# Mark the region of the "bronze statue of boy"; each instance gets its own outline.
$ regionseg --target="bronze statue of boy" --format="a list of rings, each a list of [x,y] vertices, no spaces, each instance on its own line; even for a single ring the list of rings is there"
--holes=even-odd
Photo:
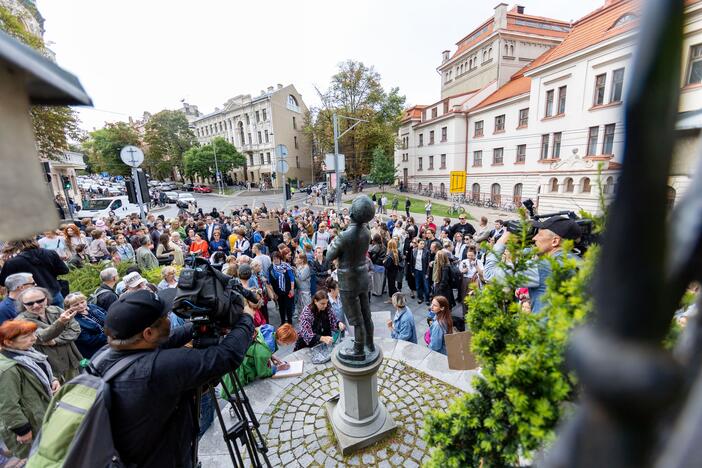
[[[377,354],[373,340],[374,331],[368,295],[370,285],[367,259],[366,255],[369,247],[371,236],[367,223],[374,218],[374,204],[367,195],[361,195],[352,202],[350,213],[351,223],[348,228],[336,237],[328,248],[326,258],[329,263],[338,258],[338,280],[343,310],[350,324],[354,329],[353,349],[341,349],[339,354],[341,358],[353,361],[373,361]],[[366,348],[369,353],[366,357]]]

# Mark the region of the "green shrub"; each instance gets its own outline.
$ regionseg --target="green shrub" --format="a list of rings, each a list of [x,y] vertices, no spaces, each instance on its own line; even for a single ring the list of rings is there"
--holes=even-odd
[[[585,319],[591,308],[591,303],[586,291],[597,253],[597,248],[591,248],[579,266],[574,259],[566,259],[562,264],[551,260],[552,272],[544,298],[545,305],[540,313],[527,313],[522,311],[513,294],[533,253],[527,246],[526,238],[517,239],[513,237],[508,247],[512,260],[512,265],[503,264],[507,274],[503,281],[489,283],[468,300],[467,326],[473,333],[472,350],[482,368],[481,375],[474,378],[475,392],[461,397],[452,404],[447,412],[433,411],[426,417],[425,440],[435,447],[429,467],[457,467],[474,466],[493,467],[518,466],[523,459],[529,459],[552,438],[566,401],[572,397],[575,382],[573,376],[564,371],[564,353],[570,330]]]
[[[88,298],[100,284],[100,279],[99,275],[102,270],[110,266],[115,266],[110,262],[103,262],[98,264],[93,264],[87,263],[81,268],[72,269],[67,275],[63,275],[61,278],[69,281],[69,286],[70,292],[81,292]],[[158,267],[148,270],[142,271],[141,275],[151,283],[158,284],[161,280],[161,271],[162,267]],[[135,264],[129,263],[122,262],[116,266],[121,279],[126,273],[127,268]]]

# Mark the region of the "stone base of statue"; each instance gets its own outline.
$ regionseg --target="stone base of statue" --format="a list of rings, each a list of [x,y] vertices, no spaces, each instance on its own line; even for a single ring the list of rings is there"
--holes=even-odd
[[[377,378],[376,374],[382,362],[382,350],[378,347],[370,354],[366,349],[366,355],[364,359],[348,358],[348,353],[353,349],[347,345],[353,341],[349,339],[345,341],[333,351],[331,361],[339,373],[340,385],[340,395],[326,402],[325,407],[341,452],[345,455],[374,443],[390,435],[397,428],[394,420],[378,397]]]

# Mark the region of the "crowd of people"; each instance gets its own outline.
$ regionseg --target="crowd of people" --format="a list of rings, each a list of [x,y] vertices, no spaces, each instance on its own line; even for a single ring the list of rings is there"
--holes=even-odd
[[[149,213],[143,221],[137,215],[122,219],[84,219],[31,239],[7,242],[0,249],[0,282],[7,290],[0,307],[0,387],[14,389],[0,395],[0,427],[5,445],[17,458],[24,458],[41,422],[41,413],[59,387],[80,373],[85,362],[114,338],[105,325],[116,303],[142,290],[160,295],[177,287],[179,271],[198,258],[206,259],[211,265],[256,294],[256,301],[246,300],[246,309],[254,319],[251,347],[238,371],[243,382],[271,376],[288,365],[273,355],[279,344],[294,345],[294,349],[334,344],[348,329],[339,290],[336,260],[329,262],[325,253],[337,235],[351,223],[347,208],[340,213],[330,209],[269,209],[263,204],[252,209],[245,204],[229,213],[181,210],[175,218]],[[500,219],[491,226],[483,216],[476,229],[462,214],[456,223],[445,217],[438,226],[430,213],[424,222],[416,222],[407,209],[405,217],[397,214],[397,202],[388,216],[384,199],[376,200],[376,217],[369,225],[372,241],[368,247],[367,268],[371,287],[367,294],[386,297],[394,312],[387,325],[393,338],[418,343],[415,321],[409,304],[412,299],[426,311],[430,326],[423,339],[430,348],[446,355],[445,335],[462,328],[466,297],[500,274],[497,256],[502,253],[508,234]],[[101,265],[99,285],[89,297],[73,290],[61,276],[89,264]],[[537,267],[533,282],[524,286],[525,308],[538,308],[544,272]],[[561,238],[572,238],[572,224],[565,221],[549,226]],[[142,275],[145,271],[160,268],[161,281],[153,285]],[[169,329],[174,330],[185,322],[169,310]],[[553,238],[543,239],[543,248],[558,247]],[[18,379],[32,382],[28,388],[16,388]],[[122,278],[115,266],[129,264]],[[492,250],[481,248],[483,240],[494,246]]]

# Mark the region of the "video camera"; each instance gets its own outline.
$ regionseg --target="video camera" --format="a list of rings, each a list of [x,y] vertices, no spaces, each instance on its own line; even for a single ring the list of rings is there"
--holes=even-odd
[[[207,259],[199,258],[194,258],[191,267],[183,269],[180,274],[176,294],[173,305],[173,312],[180,317],[193,322],[196,335],[202,338],[209,337],[213,339],[219,337],[219,329],[225,329],[232,328],[238,321],[243,312],[245,299],[257,303],[259,299],[255,293],[244,288],[237,278],[232,278],[219,271],[210,264]]]
[[[538,231],[538,228],[534,227],[530,221],[537,221],[557,216],[565,216],[573,220],[579,227],[581,231],[581,237],[574,242],[574,249],[578,255],[583,255],[592,243],[598,243],[599,235],[593,232],[594,225],[592,220],[578,217],[574,211],[562,211],[545,214],[535,214],[533,201],[528,199],[523,202],[523,204],[530,214],[530,219],[525,226],[521,220],[507,220],[504,224],[507,231],[517,235],[522,235],[522,229],[526,227],[527,231],[526,236],[530,242]]]

